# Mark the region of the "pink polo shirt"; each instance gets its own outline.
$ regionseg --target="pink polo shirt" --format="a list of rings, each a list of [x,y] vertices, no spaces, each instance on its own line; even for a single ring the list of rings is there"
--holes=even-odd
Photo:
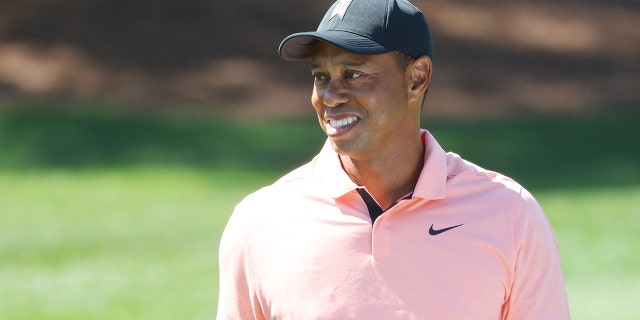
[[[251,194],[238,204],[225,229],[220,246],[220,285],[218,319],[469,319],[477,320],[522,319],[550,320],[570,318],[556,240],[546,217],[533,197],[514,181],[497,173],[485,170],[451,153],[445,153],[429,132],[422,131],[426,144],[425,163],[412,197],[402,200],[378,217],[372,225],[367,207],[354,184],[342,169],[338,156],[328,143],[311,162],[286,175],[274,184]]]

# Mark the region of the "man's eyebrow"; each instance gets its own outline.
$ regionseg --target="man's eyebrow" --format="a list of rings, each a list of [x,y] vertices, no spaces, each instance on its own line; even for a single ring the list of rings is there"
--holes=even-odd
[[[340,65],[341,65],[348,68],[360,67],[365,66],[369,64],[367,60],[349,60],[347,61],[341,62]],[[321,63],[311,61],[311,70],[316,69],[321,67]]]

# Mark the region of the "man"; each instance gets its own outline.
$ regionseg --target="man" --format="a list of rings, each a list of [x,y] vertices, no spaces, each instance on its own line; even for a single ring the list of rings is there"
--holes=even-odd
[[[244,199],[236,208],[223,234],[220,247],[220,290],[217,319],[570,319],[555,237],[544,214],[532,196],[514,181],[497,173],[485,170],[443,150],[429,132],[420,128],[420,112],[432,72],[433,47],[426,20],[418,9],[405,0],[340,0],[329,9],[316,32],[297,33],[285,38],[278,51],[285,60],[310,60],[314,84],[311,100],[321,127],[328,136],[326,145],[312,161]]]

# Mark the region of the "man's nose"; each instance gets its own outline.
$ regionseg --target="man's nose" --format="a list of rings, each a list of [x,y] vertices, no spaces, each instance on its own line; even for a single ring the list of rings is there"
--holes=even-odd
[[[326,106],[331,107],[337,107],[347,102],[348,100],[348,93],[343,83],[342,79],[332,79],[327,85],[323,97],[323,102]]]

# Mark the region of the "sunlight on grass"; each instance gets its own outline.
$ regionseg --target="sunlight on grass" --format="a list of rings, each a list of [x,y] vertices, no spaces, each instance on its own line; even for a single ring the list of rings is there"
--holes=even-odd
[[[572,314],[575,319],[637,319],[640,314],[640,306],[637,302],[640,295],[640,250],[640,240],[638,234],[640,223],[640,185],[633,188],[619,188],[559,190],[538,193],[538,197],[554,228],[559,242]]]
[[[211,319],[215,315],[217,290],[217,248],[220,234],[233,207],[244,195],[269,182],[275,177],[245,172],[217,172],[166,168],[146,169],[133,170],[0,172],[0,231],[0,319],[105,319],[124,318],[147,319]],[[560,244],[572,312],[575,319],[632,319],[640,314],[640,307],[635,301],[640,288],[638,279],[640,242],[636,240],[637,227],[640,223],[640,187],[597,190],[563,190],[536,192],[555,229]]]
[[[40,171],[24,173],[0,172],[0,284],[0,319],[107,319],[124,318],[147,319],[210,319],[214,317],[217,292],[217,251],[219,236],[229,214],[237,201],[263,179],[254,175],[250,183],[238,183],[225,174],[221,174],[164,168],[155,170],[146,169],[111,171]]]
[[[218,273],[217,249],[221,233],[236,203],[245,195],[269,183],[287,171],[309,160],[320,148],[324,139],[314,119],[229,119],[169,113],[151,116],[108,111],[13,108],[0,112],[0,319],[22,320],[43,319],[213,319],[216,313]],[[428,119],[426,125],[446,148],[478,164],[506,174],[521,182],[538,198],[558,236],[573,319],[640,319],[640,239],[640,148],[628,143],[637,131],[639,111],[631,110],[625,113],[578,117],[523,117],[511,119]]]

